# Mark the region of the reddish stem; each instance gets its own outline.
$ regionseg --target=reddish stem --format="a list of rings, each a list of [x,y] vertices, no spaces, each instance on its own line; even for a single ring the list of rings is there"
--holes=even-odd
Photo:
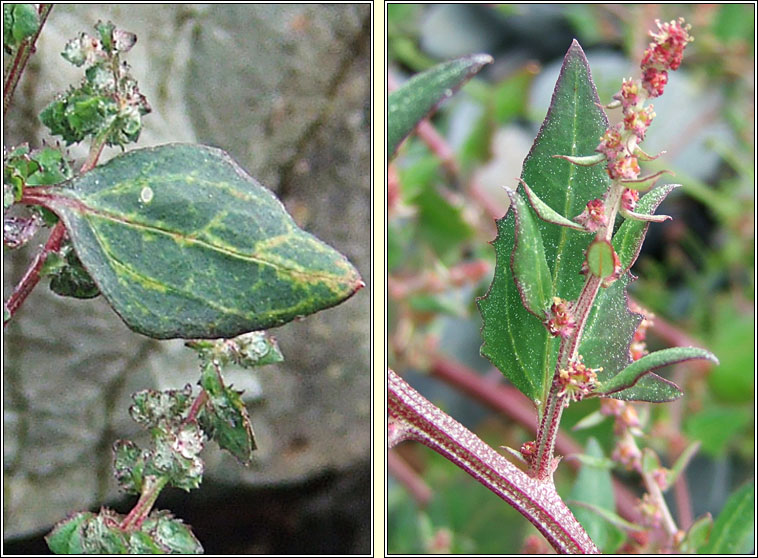
[[[40,4],[38,11],[40,18],[40,22],[39,27],[35,35],[23,41],[17,52],[10,70],[4,83],[3,104],[3,112],[5,113],[10,105],[12,99],[17,85],[30,57],[35,51],[35,44],[37,40],[53,6],[52,4]]]
[[[443,359],[438,357],[433,361],[430,371],[432,375],[439,378],[497,412],[504,414],[532,432],[536,429],[534,404],[516,388],[490,381],[462,364],[447,358]],[[642,520],[636,503],[638,499],[621,481],[613,479],[615,497],[619,514],[634,523]],[[556,438],[555,448],[562,455],[580,454],[584,451],[571,437],[559,431]],[[581,462],[576,459],[564,459],[565,463],[577,470]],[[495,369],[495,374],[502,379],[501,373]]]
[[[183,421],[186,423],[192,422],[196,420],[198,414],[208,400],[208,396],[206,391],[203,388],[193,402],[191,407],[185,420]]]
[[[406,488],[419,507],[424,507],[428,504],[432,497],[432,492],[430,488],[412,467],[401,457],[395,452],[390,452],[387,456],[387,471],[399,482]]]
[[[66,231],[65,226],[59,221],[54,227],[46,243],[42,249],[37,255],[19,283],[15,288],[5,305],[7,313],[5,317],[4,325],[7,323],[37,284],[41,278],[40,272],[49,254],[59,250],[65,237]]]
[[[138,501],[120,525],[120,529],[127,531],[139,527],[148,516],[160,493],[168,481],[168,477],[162,477],[158,478],[148,475],[145,478],[141,494]]]
[[[599,553],[598,549],[557,493],[551,480],[543,481],[530,477],[467,429],[424,398],[392,371],[388,369],[388,412],[393,432],[392,440],[396,443],[406,439],[413,439],[429,447],[457,465],[490,490],[508,503],[532,523],[559,553]]]

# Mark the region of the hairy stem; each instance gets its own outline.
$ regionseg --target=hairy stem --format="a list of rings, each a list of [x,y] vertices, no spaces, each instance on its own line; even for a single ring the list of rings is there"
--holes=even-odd
[[[562,413],[567,403],[567,395],[561,395],[561,390],[557,379],[561,370],[567,368],[571,362],[578,358],[578,349],[581,343],[583,331],[598,293],[604,280],[588,271],[587,279],[578,299],[573,303],[572,308],[576,325],[571,335],[562,339],[551,386],[545,404],[536,439],[536,454],[530,472],[536,479],[544,481],[552,476],[555,442],[559,428]],[[607,224],[597,231],[596,238],[610,242],[617,213],[619,209],[624,188],[620,183],[614,182],[609,189],[605,202],[607,213]]]
[[[412,439],[426,445],[460,467],[475,479],[516,509],[540,531],[558,553],[599,553],[598,549],[557,493],[552,481],[541,481],[527,475],[467,429],[424,398],[392,371],[388,369],[388,412],[390,420],[389,445],[393,446],[401,441]]]

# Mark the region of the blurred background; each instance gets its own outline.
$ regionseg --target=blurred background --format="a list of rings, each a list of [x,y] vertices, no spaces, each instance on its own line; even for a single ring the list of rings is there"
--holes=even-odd
[[[207,471],[200,488],[189,493],[167,488],[157,503],[191,525],[208,554],[370,553],[370,295],[371,5],[314,5],[64,4],[54,6],[4,123],[4,144],[53,142],[36,116],[55,96],[83,78],[80,70],[60,58],[66,42],[103,20],[137,34],[139,40],[125,58],[153,110],[146,118],[137,148],[169,142],[199,142],[223,148],[254,177],[278,195],[298,224],[349,257],[368,286],[342,305],[274,330],[286,362],[252,371],[230,371],[227,380],[244,391],[259,448],[252,466],[246,468],[211,443],[202,454]],[[101,298],[83,301],[57,297],[42,280],[4,332],[3,387],[3,536],[7,553],[47,553],[41,537],[70,512],[107,505],[125,514],[137,500],[119,494],[113,479],[111,447],[117,438],[146,440],[127,412],[136,390],[179,388],[200,378],[196,354],[179,341],[157,342],[131,332]],[[46,237],[41,232],[24,250],[5,254],[3,287],[5,299]],[[78,168],[86,155],[86,146],[72,146],[68,153]],[[119,152],[111,148],[100,159],[104,162]]]
[[[584,49],[602,102],[609,102],[624,78],[639,77],[639,62],[657,18],[665,22],[683,16],[691,26],[695,42],[688,45],[682,67],[672,73],[664,95],[654,100],[656,116],[642,147],[649,153],[667,151],[660,159],[643,165],[643,174],[667,168],[676,174],[663,180],[682,184],[657,211],[674,219],[651,227],[639,259],[632,270],[639,278],[630,287],[630,296],[657,317],[647,336],[650,351],[675,345],[698,345],[713,351],[722,362],[718,368],[694,364],[661,370],[685,390],[684,398],[672,404],[639,406],[650,437],[639,443],[653,448],[668,467],[690,441],[702,443],[683,480],[666,495],[671,510],[681,529],[706,512],[716,517],[733,489],[754,476],[754,298],[755,144],[754,5],[602,5],[427,5],[389,4],[387,26],[390,88],[439,62],[472,53],[490,53],[495,61],[441,106],[428,125],[406,140],[389,166],[388,203],[388,365],[431,400],[494,447],[516,447],[533,438],[536,412],[529,402],[508,390],[503,376],[479,355],[481,319],[474,301],[490,286],[494,261],[495,221],[508,209],[503,184],[513,187],[548,107],[562,59],[575,37]],[[511,508],[442,457],[418,444],[406,443],[389,452],[388,547],[389,553],[514,553],[550,549],[523,545],[526,537],[538,532]],[[563,429],[579,452],[590,436],[597,438],[607,456],[613,448],[612,421],[572,433],[570,426],[599,407],[597,399],[570,406],[564,416]],[[564,497],[570,493],[577,471],[566,459],[556,474],[558,489]],[[622,472],[616,474],[632,496],[641,494],[640,477]],[[509,394],[498,404],[482,394],[504,391]]]

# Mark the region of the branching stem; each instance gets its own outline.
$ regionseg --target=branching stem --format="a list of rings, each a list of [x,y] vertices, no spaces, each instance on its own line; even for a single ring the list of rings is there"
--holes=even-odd
[[[542,481],[531,477],[518,468],[458,422],[428,401],[392,371],[388,369],[388,410],[390,422],[390,447],[404,440],[412,439],[426,445],[460,467],[475,479],[516,509],[540,531],[557,552],[595,554],[600,552],[557,493],[552,480]]]
[[[142,491],[139,499],[135,506],[124,519],[119,527],[123,530],[126,531],[139,527],[148,516],[160,493],[168,481],[168,477],[165,476],[157,478],[149,475],[145,477]]]

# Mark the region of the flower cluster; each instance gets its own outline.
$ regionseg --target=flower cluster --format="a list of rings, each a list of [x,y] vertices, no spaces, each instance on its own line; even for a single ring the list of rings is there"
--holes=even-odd
[[[649,353],[645,342],[647,329],[652,325],[655,315],[651,312],[643,309],[636,304],[630,302],[630,310],[634,312],[642,314],[643,318],[636,330],[635,330],[630,348],[630,358],[634,361],[638,360]]]
[[[641,64],[643,75],[642,85],[651,97],[661,96],[664,87],[668,80],[667,70],[676,70],[680,66],[686,44],[694,40],[689,34],[690,25],[684,25],[684,18],[662,24],[658,19],[656,23],[659,33],[649,32],[653,40],[645,52]]]
[[[536,441],[526,441],[520,448],[520,453],[528,465],[532,465],[537,453]]]
[[[690,25],[684,25],[684,19],[680,19],[662,24],[657,19],[658,33],[650,32],[654,40],[645,52],[641,63],[642,75],[641,80],[623,80],[621,90],[613,97],[622,108],[623,121],[608,130],[601,139],[596,151],[605,155],[607,160],[607,171],[612,180],[636,180],[640,172],[636,153],[637,143],[643,140],[647,129],[655,116],[652,105],[645,107],[644,102],[649,98],[657,97],[661,95],[668,80],[668,70],[676,70],[681,63],[684,49],[693,39],[689,36]]]
[[[578,223],[584,226],[588,232],[595,232],[602,227],[607,226],[607,217],[605,211],[605,206],[602,200],[598,199],[595,199],[588,202],[584,211],[574,219]]]
[[[552,336],[559,336],[565,338],[569,337],[574,331],[576,324],[573,314],[570,309],[568,302],[558,297],[554,297],[545,325]]]
[[[582,399],[587,395],[594,391],[597,381],[597,372],[602,371],[602,368],[594,369],[588,368],[582,361],[582,357],[580,356],[575,360],[570,362],[568,368],[561,369],[556,379],[560,387],[559,396],[567,395],[567,400],[578,401]]]

